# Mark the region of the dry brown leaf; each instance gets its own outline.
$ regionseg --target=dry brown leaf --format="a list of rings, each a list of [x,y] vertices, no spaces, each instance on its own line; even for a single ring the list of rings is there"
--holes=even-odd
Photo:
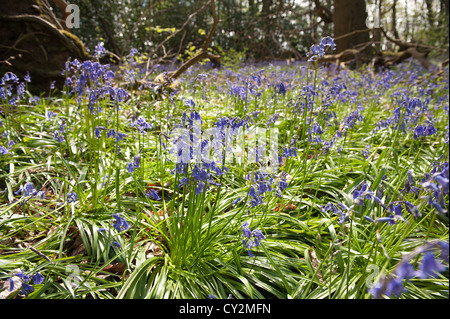
[[[159,257],[164,255],[164,253],[161,249],[154,241],[147,243],[145,246],[146,257],[148,258],[155,257],[153,256]]]
[[[291,203],[287,203],[289,204],[278,204],[276,208],[273,210],[276,212],[280,211],[281,208],[283,212],[289,212],[297,209],[297,206]]]
[[[111,273],[117,274],[121,274],[125,271],[126,267],[126,265],[125,264],[121,262],[116,262],[118,263],[108,265],[102,268],[102,271],[105,271]]]

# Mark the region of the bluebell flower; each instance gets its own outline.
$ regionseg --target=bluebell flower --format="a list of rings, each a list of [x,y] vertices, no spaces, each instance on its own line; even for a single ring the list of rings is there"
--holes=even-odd
[[[33,283],[34,284],[40,284],[44,281],[44,277],[38,271],[35,275],[29,276],[27,275],[21,271],[17,273],[14,276],[19,278],[21,282],[20,284],[21,284],[20,294],[27,296],[32,292],[34,291],[34,288],[28,283],[31,279]],[[8,289],[9,291],[13,291],[15,288],[15,284],[14,279],[11,278],[7,279]]]
[[[55,130],[54,133],[54,139],[57,140],[58,143],[63,143],[61,142],[65,141],[64,137],[61,135],[59,131]]]
[[[24,78],[24,81],[29,82],[31,82],[31,80],[29,72],[28,71]]]
[[[251,236],[251,231],[249,227],[249,223],[248,222],[244,222],[241,228],[242,228],[243,233],[245,237],[250,238]]]
[[[38,191],[35,196],[40,199],[41,199],[41,200],[45,198],[45,191]]]
[[[184,102],[185,106],[192,108],[195,108],[195,102],[191,99],[186,99]],[[184,112],[184,117],[186,120],[186,115]]]
[[[406,292],[406,288],[404,286],[403,280],[402,280],[399,278],[393,278],[387,282],[385,293],[388,296],[396,295],[394,296],[399,297],[404,292]]]
[[[381,217],[376,219],[376,222],[387,222],[391,225],[395,224],[395,220],[393,215],[388,216],[390,217]]]
[[[435,258],[435,254],[432,252],[426,252],[423,258],[422,262],[419,267],[419,272],[418,277],[421,278],[425,278],[436,277],[437,273],[439,273],[443,271],[447,268],[443,265]]]
[[[335,50],[336,48],[335,44],[334,39],[328,36],[322,39],[320,44],[315,44],[311,46],[311,54],[307,53],[308,58],[309,57],[308,61],[314,61],[320,58],[324,55],[327,48],[332,48],[330,49]]]
[[[279,82],[275,84],[275,90],[277,94],[282,94],[283,96],[285,95],[287,91],[286,87],[283,82]]]
[[[53,116],[57,116],[58,113],[56,113],[52,111],[48,111],[47,114],[48,121],[49,119],[50,121]]]
[[[375,221],[370,217],[366,215],[363,216],[363,217],[370,222],[375,223]]]
[[[440,258],[448,263],[448,242],[438,241],[433,242],[428,242],[418,247],[411,253],[403,257],[401,262],[396,267],[392,275],[388,277],[384,276],[372,288],[370,292],[374,298],[381,298],[383,294],[388,297],[394,296],[399,297],[403,292],[407,292],[404,286],[405,283],[412,278],[416,277],[424,279],[426,278],[435,277],[437,273],[441,272],[447,269],[436,257],[432,250],[441,249]],[[424,255],[419,266],[419,270],[415,270],[410,261],[415,259],[418,254],[422,254]]]
[[[67,195],[67,202],[70,203],[74,202],[78,200],[78,195],[74,192],[69,192]]]
[[[106,130],[106,128],[102,126],[98,126],[94,128],[94,131],[96,138],[99,138],[101,134],[101,130]]]
[[[332,209],[332,204],[333,203],[329,202],[326,204],[321,206],[321,210],[322,212],[326,212]]]
[[[364,157],[365,158],[367,159],[369,155],[371,145],[367,145],[364,150],[361,151],[361,152]]]
[[[375,299],[380,299],[385,289],[384,286],[384,280],[380,280],[374,284],[373,285],[369,290],[369,292],[372,296]]]
[[[8,289],[9,291],[13,291],[15,287],[14,280],[12,278],[8,278],[6,281],[8,284]]]
[[[113,241],[112,244],[112,246],[114,246],[118,248],[122,247],[121,246],[119,242],[115,241]]]
[[[95,49],[94,56],[98,58],[99,58],[105,55],[106,53],[106,49],[104,47],[102,42],[98,43],[95,47]]]
[[[185,185],[189,185],[189,177],[185,177],[181,179],[178,185],[178,188],[182,188]]]
[[[152,199],[157,201],[161,200],[161,199],[156,191],[157,190],[151,189],[149,189],[147,193],[147,197],[151,198]]]
[[[134,169],[134,166],[132,162],[131,162],[127,164],[127,170],[130,174],[131,173],[135,171]]]
[[[287,184],[286,179],[282,179],[278,182],[278,186],[281,192],[285,190],[287,187],[288,189],[288,182]]]
[[[125,219],[120,217],[118,214],[114,214],[112,215],[115,220],[115,222],[113,225],[114,228],[119,232],[127,230],[130,226],[129,225]]]
[[[243,240],[242,240],[244,248],[246,249],[249,255],[249,257],[253,257],[254,256],[252,253],[251,249],[260,245],[262,240],[266,238],[264,234],[258,229],[251,231],[249,227],[249,223],[248,222],[244,222],[241,228],[244,236]]]
[[[37,190],[36,190],[31,182],[28,182],[24,185],[23,190],[24,196],[33,196],[37,194]]]
[[[440,257],[444,262],[448,263],[449,261],[449,244],[448,242],[440,241],[439,243],[441,251],[440,252]]]
[[[60,129],[58,130],[62,133],[63,133],[67,132],[65,130],[65,126],[64,128],[65,125],[63,121],[60,125]]]
[[[22,284],[20,293],[26,296],[30,295],[28,294],[34,291],[34,288],[30,285],[24,282]]]
[[[44,280],[44,278],[42,274],[38,272],[36,274],[31,276],[31,278],[33,282],[33,284],[41,284]]]
[[[431,135],[438,133],[433,124],[428,124],[430,125],[417,125],[414,130],[414,139],[417,139],[421,136],[425,137]]]
[[[417,272],[409,261],[410,260],[406,260],[406,261],[400,263],[397,268],[396,267],[395,273],[400,279],[404,279],[408,280],[418,275],[418,272]]]
[[[28,282],[30,279],[30,277],[21,271],[21,272],[15,274],[15,276],[19,277],[22,281],[23,282]]]
[[[0,146],[0,155],[7,155],[9,153],[9,149],[4,146]]]
[[[123,138],[128,136],[128,135],[124,133],[116,132],[116,141],[118,142],[125,139]]]
[[[130,119],[130,127],[136,127],[139,131],[141,134],[146,135],[147,130],[152,128],[153,126],[152,124],[148,122],[142,117],[139,117],[133,122],[132,123]]]
[[[133,162],[134,168],[139,168],[140,166],[141,159],[139,155],[136,155],[134,158],[134,164]]]
[[[370,187],[368,187],[366,182],[364,182],[360,189],[353,192],[353,199],[356,205],[363,205],[364,203],[364,199],[372,199],[383,207],[386,208],[384,204],[378,196],[376,196],[374,192],[370,190]]]
[[[249,191],[248,196],[250,197],[251,201],[251,206],[254,207],[263,204],[263,200],[259,197],[255,190],[253,186],[252,185]]]
[[[116,133],[114,129],[110,129],[107,133],[107,137],[110,138],[115,137],[116,135]]]

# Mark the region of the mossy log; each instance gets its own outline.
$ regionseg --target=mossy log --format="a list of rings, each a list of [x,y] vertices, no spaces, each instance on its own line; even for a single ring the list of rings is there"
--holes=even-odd
[[[45,0],[21,0],[19,1],[7,1],[2,4],[2,11],[0,15],[0,76],[9,71],[14,73],[22,78],[29,72],[32,81],[29,86],[30,90],[38,92],[47,91],[53,81],[56,87],[62,88],[65,76],[61,74],[66,62],[69,58],[83,60],[90,58],[81,40],[69,31],[64,22],[56,17]]]

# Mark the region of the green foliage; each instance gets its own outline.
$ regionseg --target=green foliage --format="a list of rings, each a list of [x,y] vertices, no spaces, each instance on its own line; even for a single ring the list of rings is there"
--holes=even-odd
[[[270,65],[241,64],[232,68],[211,69],[208,65],[197,66],[179,80],[183,90],[159,100],[153,99],[151,86],[128,92],[128,98],[117,99],[118,89],[108,82],[110,73],[83,83],[83,89],[58,96],[47,96],[33,102],[25,95],[14,102],[7,94],[3,100],[5,118],[0,127],[2,152],[0,159],[1,192],[0,207],[0,280],[6,282],[20,270],[29,275],[39,272],[45,277],[26,298],[58,299],[71,298],[207,298],[211,293],[218,298],[237,298],[360,299],[373,298],[368,289],[386,275],[393,275],[404,257],[414,254],[414,267],[421,267],[423,256],[414,252],[427,243],[448,242],[448,212],[442,212],[428,201],[436,196],[424,184],[429,173],[448,166],[448,68],[441,78],[424,76],[416,82],[418,70],[402,69],[375,73],[369,68],[336,74],[333,69],[305,64],[274,63]],[[212,127],[225,117],[246,121],[249,139],[257,126],[278,128],[280,132],[277,154],[283,158],[269,190],[257,189],[263,203],[254,204],[250,190],[262,181],[251,180],[263,167],[261,163],[225,163],[224,175],[209,167],[208,187],[199,187],[202,177],[195,177],[195,162],[184,171],[176,166],[168,154],[175,141],[167,138],[176,125],[188,124],[194,110],[202,117],[201,131]],[[448,299],[448,272],[447,268],[432,278],[415,277],[405,283],[407,290],[399,298]],[[403,208],[401,217],[391,224],[376,220],[391,216],[390,203],[410,202],[420,213]],[[250,249],[242,244],[245,237],[244,222],[253,231],[259,230],[264,238]],[[431,124],[437,132],[415,138],[416,126]],[[122,74],[138,72],[137,57],[129,57]],[[36,191],[45,191],[45,197],[18,191],[29,181]],[[365,184],[377,196],[355,196]],[[442,209],[448,209],[448,191],[438,187],[444,203]],[[5,290],[8,298],[25,298],[22,292]],[[297,154],[285,155],[284,149],[291,146],[297,148]],[[280,190],[278,182],[284,179],[288,187]],[[341,214],[324,208],[334,204]],[[410,103],[421,103],[411,111]],[[97,98],[87,93],[102,92]],[[310,105],[303,113],[301,105]],[[250,148],[242,150],[248,156]]]

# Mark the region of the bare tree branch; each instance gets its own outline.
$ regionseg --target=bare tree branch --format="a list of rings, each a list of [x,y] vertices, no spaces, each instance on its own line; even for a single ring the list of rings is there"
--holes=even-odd
[[[179,33],[188,25],[189,21],[201,12],[212,2],[214,1],[210,0],[209,0],[195,12],[190,15],[181,27],[181,28],[177,30],[169,36],[166,39],[159,43],[157,47],[149,53],[149,55],[146,67],[146,78],[149,74],[150,63],[154,54],[168,41]],[[214,14],[215,16],[215,11]]]

